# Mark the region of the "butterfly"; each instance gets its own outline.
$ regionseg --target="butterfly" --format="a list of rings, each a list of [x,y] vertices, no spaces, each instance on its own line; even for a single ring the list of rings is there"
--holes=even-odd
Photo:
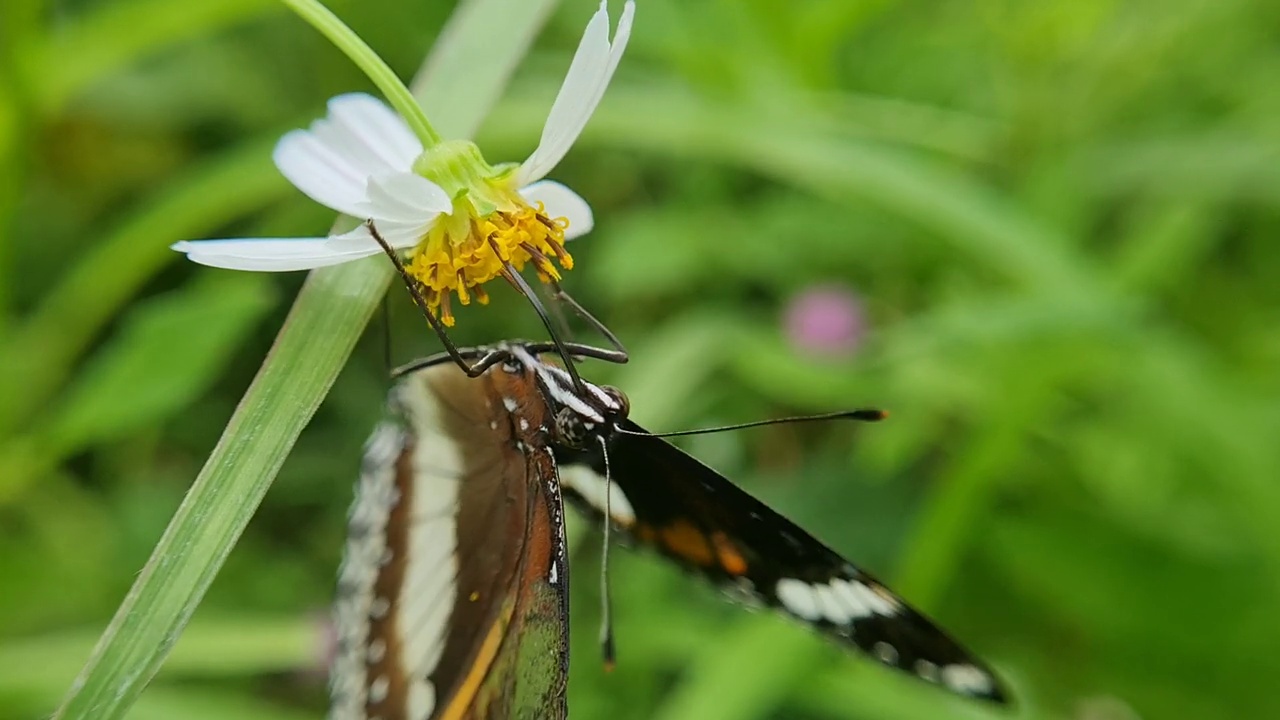
[[[618,389],[579,380],[539,357],[554,345],[513,343],[461,352],[483,370],[474,380],[443,356],[417,362],[402,372],[388,399],[389,415],[367,442],[340,574],[335,613],[338,642],[331,678],[333,720],[456,720],[466,718],[564,718],[567,714],[569,564],[564,522],[565,500],[611,522],[613,527],[685,568],[731,590],[734,595],[783,612],[871,658],[962,695],[1004,703],[1008,694],[990,669],[884,585],[702,463],[628,420],[629,399]],[[574,355],[609,359],[609,351],[571,344]]]

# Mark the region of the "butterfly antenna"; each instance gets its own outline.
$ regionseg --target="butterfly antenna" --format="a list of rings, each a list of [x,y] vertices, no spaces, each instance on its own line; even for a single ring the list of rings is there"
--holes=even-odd
[[[604,520],[602,553],[601,584],[602,616],[600,638],[604,667],[606,672],[611,672],[616,666],[616,651],[612,618],[611,585],[609,579],[609,564],[610,534],[612,522],[611,508],[612,484],[609,456],[606,439],[602,436],[597,436],[603,454],[605,474]]]
[[[408,272],[398,254],[380,234],[371,218],[364,223],[372,236],[392,262],[412,298],[436,333],[444,346],[447,354],[469,377],[478,377],[488,367],[478,367],[467,362],[456,346],[449,337],[443,323],[436,317],[422,293],[418,283]]]
[[[569,374],[573,382],[575,391],[582,395],[586,394],[585,386],[577,372],[573,356],[557,333],[545,308],[535,292],[514,267],[509,260],[503,258],[495,241],[490,237],[489,243],[495,254],[501,260],[503,267],[502,276],[532,304],[549,334],[558,354],[564,363],[564,368]]]
[[[619,427],[614,430],[622,434],[655,437],[671,437],[709,434],[727,431],[773,425],[843,419],[867,422],[874,422],[886,419],[890,413],[877,409],[857,409],[803,416],[795,416],[706,428],[658,433],[636,432]]]

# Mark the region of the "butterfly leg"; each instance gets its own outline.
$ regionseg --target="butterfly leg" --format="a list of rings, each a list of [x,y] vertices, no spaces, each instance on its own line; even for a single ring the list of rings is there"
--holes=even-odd
[[[587,322],[594,330],[602,335],[616,351],[623,356],[627,356],[627,350],[614,333],[563,289],[558,282],[552,281],[550,284],[553,290],[552,296],[558,303],[562,303],[570,307],[579,317]]]
[[[367,220],[365,224],[371,235],[391,260],[397,272],[401,277],[412,298],[436,333],[444,346],[447,354],[469,377],[477,377],[494,364],[506,358],[505,351],[493,351],[474,364],[467,362],[463,354],[452,341],[440,319],[432,312],[417,282],[407,271],[399,255],[380,234],[372,220]],[[488,356],[501,353],[503,355],[494,360]],[[395,375],[403,374],[401,369],[394,371]]]
[[[495,242],[490,238],[489,243],[503,264],[502,276],[519,292],[526,297],[537,313],[549,334],[557,352],[565,364],[565,370],[569,373],[578,392],[585,393],[585,387],[576,369],[573,359],[573,355],[557,333],[544,306],[537,295],[511,263],[509,260],[503,259]]]

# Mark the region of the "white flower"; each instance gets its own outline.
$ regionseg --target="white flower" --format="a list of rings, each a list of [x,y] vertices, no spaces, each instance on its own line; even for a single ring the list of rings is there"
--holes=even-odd
[[[371,220],[382,238],[405,255],[407,268],[432,308],[451,326],[450,295],[455,292],[463,304],[469,304],[472,291],[483,304],[488,298],[481,286],[503,272],[503,259],[520,269],[529,261],[544,280],[560,278],[551,258],[567,270],[573,266],[563,242],[591,231],[594,219],[588,203],[567,186],[543,179],[568,152],[602,97],[628,41],[634,12],[634,0],[627,1],[611,43],[607,7],[603,0],[586,29],[545,124],[539,145],[523,164],[488,165],[473,142],[446,141],[425,150],[406,123],[383,102],[365,94],[341,95],[328,102],[328,115],[305,130],[291,131],[279,141],[272,156],[278,168],[303,193],[329,208],[363,220]],[[330,266],[383,252],[366,225],[339,236],[309,238],[249,238],[177,242],[170,247],[196,262],[214,267],[260,271],[290,271]]]

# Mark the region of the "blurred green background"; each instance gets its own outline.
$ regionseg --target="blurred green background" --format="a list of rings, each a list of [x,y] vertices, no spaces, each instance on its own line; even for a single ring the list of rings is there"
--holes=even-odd
[[[869,404],[892,411],[880,426],[783,426],[700,438],[685,446],[899,589],[1003,671],[1021,702],[1014,713],[993,713],[851,658],[787,621],[743,612],[691,579],[642,554],[612,556],[620,667],[605,676],[595,644],[598,613],[596,529],[576,527],[572,704],[575,718],[865,718],[1032,717],[1081,719],[1280,717],[1280,449],[1280,161],[1280,5],[1246,0],[826,1],[639,0],[636,29],[618,76],[580,143],[552,176],[579,190],[597,209],[597,230],[571,247],[578,262],[565,285],[625,340],[635,359],[627,368],[591,367],[591,377],[623,386],[641,423],[667,430]],[[252,275],[194,267],[166,247],[179,238],[322,234],[333,219],[274,172],[269,149],[281,133],[322,115],[325,98],[370,84],[312,29],[269,0],[14,0],[0,6],[0,636],[0,718],[37,718],[54,708],[138,572],[262,359],[304,275]],[[130,717],[312,719],[324,714],[325,624],[360,450],[388,387],[376,321],[300,442],[162,673]],[[478,138],[490,161],[522,159],[531,149],[593,2],[565,0]],[[330,4],[405,77],[413,73],[451,9],[451,2],[345,1]],[[491,307],[463,310],[455,337],[463,343],[543,335],[530,309],[500,288]],[[391,333],[397,361],[438,349],[422,320],[393,287]]]

